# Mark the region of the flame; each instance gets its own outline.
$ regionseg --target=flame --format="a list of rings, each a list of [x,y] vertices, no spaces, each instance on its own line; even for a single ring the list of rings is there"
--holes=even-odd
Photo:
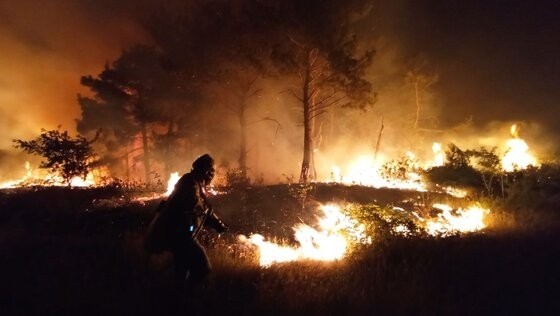
[[[261,234],[253,234],[248,238],[242,235],[238,237],[239,241],[250,244],[258,248],[259,258],[259,264],[264,267],[268,267],[275,263],[288,262],[307,259],[311,260],[330,261],[342,259],[347,254],[349,246],[352,242],[371,243],[371,238],[366,236],[365,231],[365,226],[342,213],[339,206],[335,205],[325,205],[320,207],[323,212],[323,217],[318,220],[318,230],[306,224],[299,224],[294,227],[295,238],[300,246],[294,247],[279,244],[266,240]]]
[[[338,205],[322,205],[323,217],[318,219],[318,229],[305,224],[298,224],[294,226],[295,238],[298,243],[297,247],[277,243],[266,239],[261,234],[253,234],[248,238],[243,235],[238,236],[238,241],[258,248],[259,266],[268,267],[276,263],[291,262],[301,260],[309,260],[330,261],[343,259],[347,255],[351,244],[371,244],[373,239],[365,234],[365,225],[342,213]],[[437,237],[445,237],[460,233],[467,233],[479,231],[486,227],[484,220],[489,211],[477,205],[472,205],[465,209],[454,209],[450,206],[445,204],[433,204],[432,207],[442,211],[436,218],[423,218],[416,213],[411,211],[418,225],[423,227],[429,235]],[[409,229],[406,225],[400,224],[392,228],[392,233],[403,236],[411,236],[417,233]],[[393,207],[397,210],[405,211],[403,208]]]
[[[177,172],[173,172],[172,174],[171,172],[167,185],[167,190],[164,194],[164,196],[168,196],[173,192],[175,185],[178,181],[180,178],[179,173]]]
[[[458,233],[465,233],[478,231],[486,227],[484,220],[485,215],[489,213],[489,210],[480,207],[476,205],[471,206],[464,210],[462,209],[457,209],[454,214],[452,213],[453,209],[451,206],[444,204],[434,204],[433,207],[441,210],[443,212],[435,219],[426,220],[426,229],[428,233],[433,236],[447,236]]]
[[[20,187],[28,185],[53,186],[67,186],[67,183],[61,175],[54,173],[48,173],[32,169],[29,162],[25,161],[25,175],[19,179],[7,181],[0,183],[0,189],[7,189]],[[96,184],[95,178],[92,172],[87,174],[86,179],[76,176],[70,180],[70,185],[73,187],[88,187],[95,186]]]
[[[412,190],[422,191],[422,192],[426,191],[426,186],[420,180],[420,175],[411,172],[407,174],[407,180],[399,179],[387,178],[382,175],[382,165],[379,161],[377,164],[372,156],[365,155],[360,156],[350,163],[346,169],[346,173],[342,174],[340,166],[332,166],[331,178],[324,182],[333,182],[351,185],[355,184],[379,188],[392,188]],[[405,153],[409,159],[414,159],[414,153],[410,152]]]
[[[510,128],[510,132],[513,138],[518,138],[519,136],[518,137],[519,129],[520,129],[518,125],[516,124],[512,124]]]
[[[464,189],[454,187],[450,186],[444,186],[443,188],[442,186],[443,191],[452,196],[458,198],[464,198],[468,195],[468,191]]]
[[[167,187],[166,191],[163,195],[163,197],[167,197],[170,196],[174,189],[176,184],[179,180],[181,176],[180,176],[179,172],[172,172],[167,183]],[[224,193],[217,190],[212,186],[208,186],[210,187],[206,188],[206,193],[212,195],[218,195]]]
[[[434,142],[432,146],[432,150],[435,156],[434,159],[434,161],[431,166],[435,167],[438,166],[443,166],[445,162],[445,153],[443,152],[441,144],[437,142]]]
[[[506,153],[502,159],[502,169],[509,172],[513,171],[526,169],[529,165],[538,165],[536,158],[529,153],[529,147],[526,142],[522,139],[518,137],[519,130],[519,126],[517,124],[513,124],[510,129],[511,134],[513,138],[509,139],[506,143],[507,148]]]

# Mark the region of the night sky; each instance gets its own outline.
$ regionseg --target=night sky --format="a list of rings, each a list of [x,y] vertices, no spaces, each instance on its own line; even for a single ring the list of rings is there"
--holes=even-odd
[[[424,55],[440,76],[435,88],[445,109],[442,118],[447,117],[449,123],[467,116],[472,115],[475,122],[482,124],[494,120],[508,120],[537,121],[559,131],[556,121],[560,110],[560,90],[558,86],[560,80],[560,3],[555,1],[473,1],[443,0],[398,1],[382,1],[379,5],[379,33],[383,33],[397,45],[404,56]]]
[[[523,1],[385,0],[374,2],[373,16],[363,26],[363,33],[368,35],[370,41],[384,43],[378,47],[373,69],[379,69],[374,84],[381,89],[389,79],[389,67],[381,67],[387,60],[387,51],[393,52],[404,64],[411,59],[420,57],[427,61],[428,68],[439,75],[439,80],[431,89],[441,109],[440,120],[443,126],[457,124],[472,115],[474,123],[482,125],[495,121],[520,121],[539,124],[556,134],[560,133],[560,125],[556,123],[560,108],[560,60],[560,3],[555,1]],[[10,149],[12,138],[28,138],[37,134],[40,128],[54,128],[61,123],[64,129],[74,130],[79,111],[75,95],[88,92],[79,83],[80,76],[99,73],[106,62],[115,60],[123,49],[135,43],[150,42],[139,23],[145,14],[157,6],[157,1],[86,1],[64,0],[41,1],[21,0],[16,2],[0,0],[0,125],[3,129],[3,136],[0,140],[0,150]]]

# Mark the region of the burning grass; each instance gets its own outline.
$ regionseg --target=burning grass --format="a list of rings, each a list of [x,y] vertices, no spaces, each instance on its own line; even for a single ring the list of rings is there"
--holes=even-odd
[[[253,187],[212,197],[214,206],[231,227],[230,232],[222,236],[207,233],[203,239],[214,266],[214,274],[206,286],[191,293],[175,293],[171,283],[172,262],[169,254],[147,257],[141,247],[143,233],[159,200],[138,202],[133,195],[116,189],[86,189],[49,188],[0,192],[0,260],[4,288],[2,308],[8,314],[206,314],[284,315],[288,314],[327,315],[399,314],[553,314],[560,311],[555,296],[559,289],[557,283],[560,250],[557,231],[497,231],[500,221],[492,216],[500,213],[493,205],[487,228],[483,233],[467,234],[455,233],[446,238],[431,236],[419,217],[437,219],[438,210],[427,206],[438,202],[458,203],[454,212],[463,207],[456,198],[442,195],[396,190],[319,184],[308,189],[305,200],[290,186]],[[294,224],[305,223],[317,229],[318,206],[329,203],[344,205],[341,212],[364,224],[364,232],[372,238],[372,243],[355,243],[343,259],[328,262],[307,260],[260,266],[258,252],[237,241],[237,235],[260,232],[280,243],[295,247]],[[399,227],[408,229],[409,235],[398,232]]]

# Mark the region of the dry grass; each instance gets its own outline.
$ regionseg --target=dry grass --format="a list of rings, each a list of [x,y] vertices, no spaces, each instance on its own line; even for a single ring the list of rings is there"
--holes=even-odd
[[[171,283],[172,261],[169,254],[147,257],[141,246],[143,232],[157,203],[120,203],[95,207],[94,199],[115,197],[114,192],[83,190],[67,191],[63,189],[0,193],[0,256],[2,288],[0,309],[3,315],[112,315],[116,314],[139,315],[371,315],[471,315],[560,314],[560,304],[556,299],[559,292],[560,234],[554,230],[493,230],[485,233],[441,239],[426,237],[405,238],[383,234],[371,245],[358,248],[345,260],[330,263],[308,262],[291,263],[262,268],[256,265],[254,255],[235,244],[236,233],[263,232],[275,236],[288,237],[294,222],[313,218],[284,185],[236,192],[214,199],[214,204],[231,226],[231,232],[221,237],[211,234],[205,240],[214,268],[212,278],[203,287],[175,292]],[[320,187],[310,194],[309,203],[340,200],[368,203],[393,200],[398,202],[415,197],[413,193],[333,187]]]

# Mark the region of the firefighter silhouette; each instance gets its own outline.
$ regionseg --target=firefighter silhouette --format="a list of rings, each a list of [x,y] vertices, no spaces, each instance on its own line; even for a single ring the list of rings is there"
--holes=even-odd
[[[227,230],[227,225],[216,215],[207,200],[205,190],[212,180],[215,172],[213,158],[206,153],[193,162],[191,171],[185,174],[179,179],[167,201],[163,202],[158,213],[150,225],[146,239],[146,247],[149,252],[156,253],[165,250],[171,251],[174,257],[176,286],[181,287],[187,283],[199,283],[207,277],[211,270],[211,264],[204,249],[197,239],[200,231],[204,226],[214,228],[219,234]]]

